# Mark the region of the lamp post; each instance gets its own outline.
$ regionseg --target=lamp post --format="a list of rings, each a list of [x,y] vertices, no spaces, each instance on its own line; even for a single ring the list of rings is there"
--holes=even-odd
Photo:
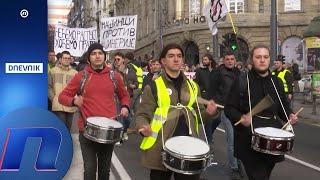
[[[271,0],[271,8],[270,25],[270,38],[271,56],[271,61],[272,63],[275,59],[278,53],[278,44],[277,46],[278,35],[277,30],[278,32],[277,21],[277,0]]]

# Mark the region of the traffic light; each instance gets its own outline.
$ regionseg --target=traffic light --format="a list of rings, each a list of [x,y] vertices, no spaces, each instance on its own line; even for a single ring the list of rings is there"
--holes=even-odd
[[[229,40],[230,41],[229,46],[230,49],[235,52],[236,51],[238,50],[238,46],[237,39],[235,34],[231,34],[231,36]]]
[[[238,50],[238,48],[237,39],[235,34],[227,33],[229,34],[226,34],[222,36],[224,40],[223,41],[222,43],[225,49],[228,49],[233,51],[234,52]]]

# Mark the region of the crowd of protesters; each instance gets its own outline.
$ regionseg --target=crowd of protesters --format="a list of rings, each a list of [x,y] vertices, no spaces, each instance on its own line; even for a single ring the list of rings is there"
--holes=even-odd
[[[120,52],[115,52],[110,60],[106,60],[106,55],[102,47],[97,44],[81,56],[78,60],[67,51],[55,54],[52,50],[48,54],[48,101],[49,109],[57,115],[66,125],[70,130],[73,122],[73,117],[76,112],[76,106],[80,107],[83,103],[91,104],[80,98],[68,99],[68,96],[77,94],[77,90],[71,87],[79,82],[81,78],[80,75],[76,75],[78,71],[83,75],[85,70],[97,75],[101,72],[116,71],[115,78],[121,78],[123,88],[120,97],[116,97],[116,115],[120,114],[124,115],[117,118],[124,126],[124,132],[123,139],[117,144],[120,145],[129,138],[128,133],[132,132],[135,122],[134,118],[141,101],[141,96],[146,86],[149,85],[163,73],[163,67],[160,59],[150,58],[145,62],[137,61],[133,52],[128,52],[124,54]],[[237,62],[235,54],[230,50],[219,60],[215,59],[209,54],[205,54],[201,59],[199,64],[191,65],[184,63],[180,70],[184,72],[195,72],[194,81],[198,84],[201,96],[206,99],[212,99],[216,102],[222,105],[226,105],[227,96],[231,90],[233,84],[241,72],[248,72],[253,68],[251,63]],[[214,142],[213,137],[213,132],[221,122],[226,132],[228,163],[231,170],[230,175],[232,179],[240,179],[242,175],[240,168],[240,161],[234,155],[234,143],[232,122],[226,115],[223,110],[215,118],[205,124],[205,131],[212,151]],[[289,101],[292,99],[292,88],[294,83],[301,79],[296,63],[289,67],[284,61],[284,56],[278,56],[274,74],[281,79],[286,89],[284,90]],[[86,176],[91,176],[95,170],[90,169],[95,165],[90,164],[85,171],[90,171]],[[87,150],[89,147],[81,135],[82,147]],[[97,55],[91,53],[101,53],[103,65],[96,63],[102,60]],[[284,71],[285,75],[277,75]],[[144,74],[147,70],[147,75],[143,78]],[[60,94],[64,94],[64,97],[59,97]],[[95,91],[94,87],[93,85],[91,91]],[[98,79],[95,82],[103,82]],[[76,116],[82,116],[81,112]],[[73,80],[75,76],[78,80]],[[106,172],[101,170],[101,174]],[[128,110],[128,115],[125,114]],[[88,158],[87,161],[92,161]],[[61,98],[62,105],[59,98]],[[103,147],[108,149],[109,147]]]

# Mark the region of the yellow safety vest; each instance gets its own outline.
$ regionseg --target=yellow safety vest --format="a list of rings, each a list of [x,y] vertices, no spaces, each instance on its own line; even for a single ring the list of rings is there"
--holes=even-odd
[[[157,105],[158,103],[158,107],[155,111],[151,124],[152,135],[143,139],[141,144],[139,149],[146,150],[152,147],[155,143],[159,132],[162,127],[162,125],[165,121],[167,118],[168,113],[170,104],[170,97],[167,89],[162,77],[161,76],[155,80],[157,91],[158,100]],[[192,113],[195,117],[196,121],[195,126],[195,128],[198,135],[198,122],[197,115],[195,111],[192,106],[197,98],[198,90],[196,83],[191,80],[186,81],[189,89],[190,97],[187,107]]]
[[[288,91],[288,87],[285,77],[286,72],[289,72],[290,74],[290,71],[286,69],[284,70],[280,72],[279,72],[278,76],[281,80],[283,84],[285,93],[288,93],[289,89]],[[272,72],[272,75],[275,75],[275,72]]]
[[[136,74],[138,83],[138,88],[141,89],[142,89],[143,77],[143,72],[142,68],[139,67],[131,63],[135,70],[136,70]]]

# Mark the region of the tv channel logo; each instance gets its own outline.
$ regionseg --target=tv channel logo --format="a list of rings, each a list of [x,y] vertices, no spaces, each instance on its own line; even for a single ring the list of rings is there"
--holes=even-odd
[[[35,108],[24,108],[12,112],[1,118],[0,119],[0,179],[17,180],[21,179],[46,180],[58,180],[62,179],[69,169],[73,155],[72,139],[68,129],[55,115],[48,111]]]

